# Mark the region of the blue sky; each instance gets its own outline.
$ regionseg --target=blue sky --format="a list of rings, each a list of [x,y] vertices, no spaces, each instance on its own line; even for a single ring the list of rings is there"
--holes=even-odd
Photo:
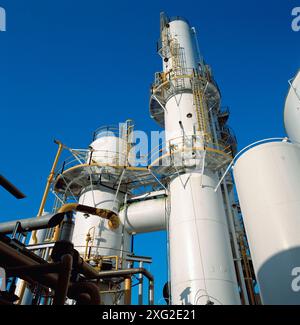
[[[44,0],[0,0],[0,5],[7,11],[7,32],[0,33],[0,97],[1,125],[0,130],[1,156],[0,171],[28,195],[24,201],[17,201],[0,188],[1,220],[36,215],[45,183],[56,149],[52,139],[59,139],[72,148],[84,148],[89,145],[94,130],[101,125],[117,123],[132,117],[137,129],[148,131],[160,129],[150,118],[148,113],[149,89],[154,73],[161,70],[160,58],[156,53],[156,42],[159,36],[159,14],[163,9],[169,16],[178,15],[186,17],[197,30],[201,52],[212,67],[222,93],[223,106],[229,106],[231,111],[230,124],[236,133],[240,148],[259,139],[284,135],[283,120],[283,105],[288,86],[287,80],[291,78],[300,67],[300,34],[291,30],[291,9],[300,5],[300,0],[206,1],[156,1]],[[166,267],[165,233],[140,236],[136,240],[137,254],[153,256],[154,260],[151,270],[157,277],[156,302],[160,302],[162,287],[167,278]]]

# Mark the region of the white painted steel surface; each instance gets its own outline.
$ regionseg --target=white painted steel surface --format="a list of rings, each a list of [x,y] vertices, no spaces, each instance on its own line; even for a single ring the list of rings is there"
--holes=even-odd
[[[116,136],[115,137],[112,132],[110,136],[106,136],[100,137],[93,141],[90,146],[94,151],[92,154],[93,161],[105,164],[116,165],[120,165],[124,166],[126,163],[127,144],[126,141]],[[88,160],[90,160],[90,156]]]
[[[213,191],[218,181],[217,177],[207,169],[202,177],[201,170],[198,165],[185,174],[174,178],[170,183],[170,213],[169,226],[171,290],[172,304],[206,304],[211,302],[215,304],[240,304],[240,299],[230,243],[229,233],[221,193]],[[204,139],[198,130],[199,126],[196,107],[190,79],[180,77],[183,74],[191,74],[194,69],[198,70],[197,63],[197,55],[193,33],[187,22],[180,19],[170,21],[168,29],[171,47],[177,43],[180,48],[179,83],[183,83],[183,88],[177,87],[177,94],[170,97],[165,105],[165,115],[166,145],[184,146],[184,150],[189,146],[202,148]],[[175,59],[171,55],[171,59],[163,63],[165,73],[176,71]],[[197,143],[191,144],[186,143],[187,136],[198,135]],[[206,101],[202,96],[201,103],[203,112],[207,111]],[[166,26],[162,33],[163,41],[166,34]],[[177,79],[172,80],[176,86]],[[208,134],[210,126],[206,125]]]
[[[214,192],[218,180],[216,176],[212,174],[203,175],[196,173],[189,173],[175,178],[170,184],[171,213],[169,224],[171,284],[172,304],[198,304],[205,305],[210,301],[216,304],[240,304],[240,300],[230,244],[228,229],[223,203],[220,191]]]
[[[261,291],[262,300],[264,304],[300,304],[300,293],[292,291],[292,268],[300,266],[300,238],[299,234],[300,224],[300,146],[286,142],[273,142],[265,144],[259,145],[245,152],[236,162],[234,166],[234,175],[241,208],[254,267]]]
[[[143,201],[131,203],[127,208],[121,211],[120,216],[121,221],[124,225],[126,230],[131,234],[135,234],[151,232],[162,230],[166,230],[167,216],[167,205],[166,198],[156,198]]]
[[[77,212],[75,216],[75,224],[73,238],[72,240],[76,249],[82,254],[84,254],[86,242],[86,237],[89,231],[91,236],[94,237],[92,255],[115,255],[122,256],[121,250],[129,251],[130,237],[125,231],[123,235],[123,231],[122,226],[115,230],[111,230],[108,226],[108,221],[97,216],[91,215],[87,217],[82,213]],[[89,206],[106,209],[117,212],[119,212],[120,203],[123,202],[123,195],[119,193],[115,199],[116,193],[115,191],[102,186],[96,188],[98,189],[91,190],[87,190],[80,196],[79,203]]]
[[[180,45],[183,50],[184,58],[187,68],[197,69],[197,64],[196,57],[197,59],[196,50],[196,46],[192,31],[189,25],[186,21],[180,20],[174,20],[169,23],[169,27],[168,29],[172,40],[176,39]],[[172,68],[172,60],[167,61],[169,62],[164,62],[164,71],[166,72]]]
[[[294,142],[300,143],[300,70],[293,80],[286,99],[284,113],[284,120],[285,128],[289,138]]]
[[[188,137],[196,134],[200,136],[200,131],[196,131],[198,127],[196,108],[195,104],[194,106],[193,94],[189,93],[185,93],[181,94],[177,94],[169,99],[166,105],[165,120],[166,140],[167,146],[170,140],[172,144],[177,143],[182,143],[183,139],[183,136]]]

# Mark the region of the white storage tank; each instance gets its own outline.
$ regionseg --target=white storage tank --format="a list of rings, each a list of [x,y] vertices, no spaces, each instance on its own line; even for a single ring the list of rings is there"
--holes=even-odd
[[[295,268],[300,266],[300,146],[283,141],[266,143],[257,146],[245,152],[236,162],[234,166],[234,176],[249,245],[255,271],[259,285],[263,304],[300,304],[300,291],[296,292],[292,282],[295,278]]]
[[[284,113],[284,122],[286,131],[291,141],[295,142],[300,143],[300,70],[292,82],[286,99]]]

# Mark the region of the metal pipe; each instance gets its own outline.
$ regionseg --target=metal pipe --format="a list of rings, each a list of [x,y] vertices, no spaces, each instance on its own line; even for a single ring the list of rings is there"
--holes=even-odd
[[[24,232],[29,231],[41,229],[51,228],[59,224],[60,224],[63,219],[64,215],[63,213],[58,213],[54,214],[48,214],[44,215],[39,218],[36,217],[32,218],[16,220],[0,223],[0,234],[5,234],[3,235],[11,234],[14,230],[16,226],[16,223],[19,222],[21,228]]]
[[[1,267],[7,268],[8,265],[13,267],[24,266],[35,266],[40,264],[40,263],[27,256],[26,256],[8,245],[0,241],[0,256],[2,256],[0,263]],[[40,276],[22,275],[22,279],[27,281],[33,283],[38,279],[42,284],[52,288],[54,288],[57,280],[57,276],[53,274],[41,274]]]
[[[56,140],[55,139],[55,143],[58,144],[58,148],[52,167],[49,175],[47,181],[43,196],[41,202],[38,213],[37,218],[39,218],[43,213],[47,198],[50,188],[55,172],[56,167],[58,163],[59,158],[63,149],[63,144],[60,142]],[[37,242],[36,232],[35,230],[32,234],[32,238],[34,243],[36,244]]]
[[[67,212],[65,217],[62,222],[59,236],[59,240],[70,241],[72,240],[73,233],[74,227],[74,223],[73,216],[72,212]]]
[[[230,204],[226,178],[224,178],[223,183],[224,192],[225,196],[225,202],[227,210],[228,216],[229,225],[229,229],[232,235],[233,245],[237,265],[241,288],[245,302],[246,305],[249,305],[249,300],[246,287],[245,282],[242,266],[241,262],[241,258],[239,250],[234,223],[234,217],[232,212],[232,208]]]
[[[149,305],[154,305],[154,282],[155,281],[151,280],[149,282]]]
[[[53,302],[53,305],[64,305],[67,296],[69,285],[72,268],[73,257],[69,254],[67,254],[62,256],[61,261],[60,270],[55,290],[55,294]]]
[[[245,273],[246,277],[246,282],[248,290],[250,296],[250,300],[252,305],[256,305],[255,292],[254,294],[253,283],[252,279],[253,280],[250,269],[248,258],[244,242],[243,234],[240,234],[240,240],[239,240],[242,256],[244,264]]]
[[[140,272],[139,277],[138,294],[138,303],[139,305],[143,305],[143,276]],[[142,260],[139,264],[139,268],[143,268],[143,263]]]
[[[114,277],[121,276],[128,277],[128,275],[141,274],[142,274],[148,278],[149,282],[149,289],[148,293],[149,297],[149,305],[153,305],[154,303],[154,278],[151,273],[150,273],[144,268],[133,268],[131,269],[126,269],[115,271],[103,271],[99,273],[98,274],[95,278],[99,279],[109,277]]]
[[[4,176],[0,175],[0,185],[5,189],[11,194],[18,199],[22,199],[26,197],[21,191],[5,178]]]
[[[56,263],[50,264],[46,263],[42,264],[23,254],[6,244],[0,241],[0,255],[2,258],[0,262],[0,266],[7,268],[8,264],[10,267],[8,270],[9,274],[16,274],[27,282],[32,283],[38,282],[42,285],[53,289],[57,291],[55,300],[55,304],[63,304],[67,295],[66,290],[72,290],[75,284],[69,283],[72,266],[72,255],[64,255],[62,259],[62,263]],[[83,291],[89,295],[89,304],[100,304],[100,296],[98,288],[96,285],[89,283],[83,283],[80,292]],[[79,271],[86,275],[94,278],[99,274],[89,265],[80,258],[78,261],[79,265]],[[59,275],[55,274],[51,274],[51,272],[60,272]]]
[[[127,305],[131,305],[131,287],[132,283],[131,276],[130,277],[126,277],[124,283],[124,304]]]
[[[14,267],[8,267],[6,270],[6,274],[10,277],[21,277],[24,275],[29,274],[32,276],[39,275],[43,273],[56,273],[59,271],[61,263],[52,263],[50,264],[42,264],[30,265]]]
[[[60,213],[67,213],[72,211],[76,211],[89,214],[95,215],[105,219],[109,220],[111,225],[111,229],[117,229],[120,223],[119,218],[116,213],[110,210],[106,209],[97,208],[89,206],[76,203],[70,203],[62,206],[57,212]],[[58,240],[60,235],[60,230],[58,225],[55,229],[55,233],[52,240],[56,241]]]
[[[68,297],[76,300],[78,305],[100,305],[101,301],[100,296],[100,291],[97,285],[93,283],[89,283],[84,282],[80,283],[71,284],[69,289],[68,292]]]

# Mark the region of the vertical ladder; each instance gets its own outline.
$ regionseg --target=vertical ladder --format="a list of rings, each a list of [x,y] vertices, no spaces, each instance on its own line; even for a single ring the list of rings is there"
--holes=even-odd
[[[175,86],[176,90],[182,90],[184,87],[184,78],[180,77],[185,73],[183,73],[184,69],[183,50],[180,46],[179,42],[175,38],[170,41],[170,51],[172,63],[172,67],[174,75],[175,81]]]
[[[193,96],[194,102],[196,109],[197,118],[198,126],[198,131],[203,132],[204,137],[206,141],[211,141],[211,137],[209,131],[209,121],[207,111],[204,106],[203,98],[204,100],[204,98],[201,86],[198,80],[194,80],[192,84]]]

